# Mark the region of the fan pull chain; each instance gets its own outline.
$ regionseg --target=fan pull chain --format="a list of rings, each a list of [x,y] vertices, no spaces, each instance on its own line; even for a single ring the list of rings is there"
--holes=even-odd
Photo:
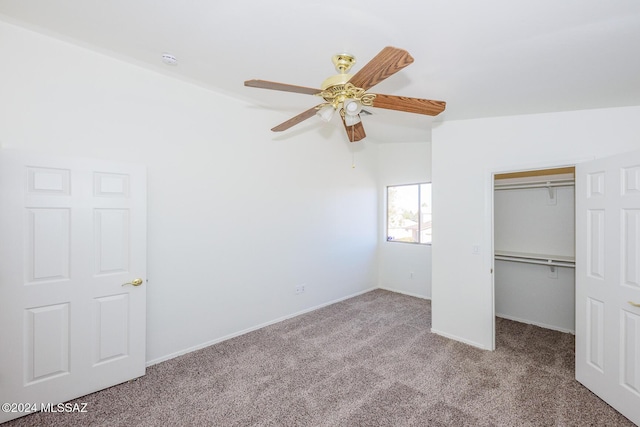
[[[352,166],[351,164],[352,169],[355,168],[355,151],[352,151]],[[351,141],[354,141],[355,139],[355,125],[353,126],[351,126],[352,132],[352,136]]]

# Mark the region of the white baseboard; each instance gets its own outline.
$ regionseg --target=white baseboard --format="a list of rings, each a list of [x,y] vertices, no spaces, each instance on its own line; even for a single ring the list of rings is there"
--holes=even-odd
[[[163,362],[188,353],[222,342],[232,338],[240,336],[245,334],[288,319],[313,311],[338,302],[358,296],[376,289],[378,289],[373,287],[344,297],[343,297],[297,312],[248,328],[243,330],[226,335],[222,337],[175,352],[146,362],[147,367]]]
[[[405,295],[414,297],[427,300],[431,300],[430,296],[421,295],[409,292],[402,291],[397,289],[385,287],[383,286],[379,286],[378,289],[384,290],[396,293],[404,294]]]
[[[476,342],[451,334],[447,333],[431,328],[431,332],[438,335],[442,336],[446,338],[454,340],[479,348],[483,350],[492,350]]]
[[[528,324],[565,333],[569,333],[575,336],[575,330],[568,329],[546,324],[525,319],[518,318],[513,316],[497,313],[496,312],[496,317],[498,317],[522,323]]]

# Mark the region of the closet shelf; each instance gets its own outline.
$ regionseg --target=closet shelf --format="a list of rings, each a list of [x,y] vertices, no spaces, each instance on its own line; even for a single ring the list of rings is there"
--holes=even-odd
[[[572,187],[576,184],[573,178],[566,179],[532,180],[524,182],[514,182],[511,180],[504,180],[505,182],[500,182],[496,180],[494,187],[495,190],[508,190],[521,189],[542,188],[565,187]]]
[[[499,260],[535,264],[549,266],[553,266],[575,268],[575,258],[571,256],[540,254],[495,250],[494,259]]]

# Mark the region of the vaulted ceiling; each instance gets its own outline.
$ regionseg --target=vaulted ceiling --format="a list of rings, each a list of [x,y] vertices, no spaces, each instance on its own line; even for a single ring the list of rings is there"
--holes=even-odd
[[[242,81],[255,78],[317,88],[324,79],[335,73],[331,58],[336,53],[349,52],[357,57],[354,73],[386,45],[407,49],[416,62],[374,87],[371,92],[447,101],[446,111],[434,119],[425,116],[378,109],[363,119],[370,138],[420,139],[432,122],[519,114],[640,105],[640,3],[636,0],[482,0],[426,0],[364,1],[236,0],[232,1],[106,0],[1,0],[0,19],[48,34],[255,104],[248,114],[274,113],[275,125],[319,103],[308,95],[287,93],[244,87]],[[164,52],[176,56],[178,65],[165,65],[160,58]]]

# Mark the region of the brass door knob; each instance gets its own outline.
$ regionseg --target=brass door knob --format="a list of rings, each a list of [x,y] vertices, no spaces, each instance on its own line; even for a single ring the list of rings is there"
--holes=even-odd
[[[129,285],[135,286],[139,286],[143,283],[143,279],[141,278],[137,278],[133,280],[133,281],[122,284],[122,286]]]

